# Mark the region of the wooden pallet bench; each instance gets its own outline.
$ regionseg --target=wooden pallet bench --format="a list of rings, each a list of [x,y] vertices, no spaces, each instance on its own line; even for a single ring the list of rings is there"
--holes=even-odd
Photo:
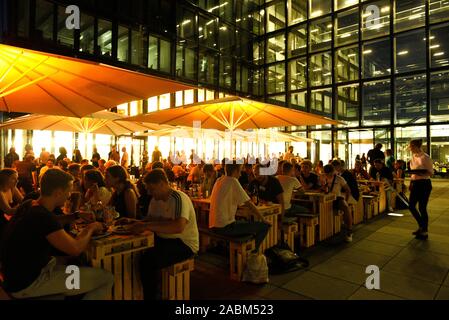
[[[192,258],[175,264],[169,267],[162,269],[162,300],[190,300],[190,272],[194,270],[194,259]]]

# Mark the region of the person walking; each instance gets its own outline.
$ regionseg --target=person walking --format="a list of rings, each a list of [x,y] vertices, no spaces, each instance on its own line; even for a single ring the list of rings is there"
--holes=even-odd
[[[413,232],[417,239],[423,240],[427,240],[428,236],[428,217],[427,206],[432,188],[432,184],[430,178],[433,173],[433,164],[431,159],[428,154],[424,153],[422,149],[422,140],[410,140],[409,148],[412,154],[412,157],[410,161],[411,179],[409,188],[410,192],[409,203],[409,209],[417,222],[419,227],[417,231]],[[418,203],[419,211],[415,208]]]

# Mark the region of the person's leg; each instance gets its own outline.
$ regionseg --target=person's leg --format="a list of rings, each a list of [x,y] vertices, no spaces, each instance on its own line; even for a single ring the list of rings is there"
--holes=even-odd
[[[176,263],[187,259],[193,256],[194,254],[190,248],[179,239],[165,239],[157,237],[155,242],[155,246],[144,253],[141,258],[140,265],[141,278],[144,292],[144,299],[148,300],[157,299],[160,270]]]
[[[386,195],[387,203],[387,209],[389,212],[393,212],[394,211],[392,207],[391,200],[391,194],[392,186],[388,186],[385,191]]]
[[[432,188],[430,180],[425,180],[427,181],[420,182],[420,197],[418,202],[419,208],[419,210],[421,214],[422,228],[422,232],[427,232],[428,230],[428,222],[429,218],[428,216],[427,207]]]
[[[57,265],[56,260],[52,260],[42,271],[38,279],[31,285],[27,288],[19,292],[11,294],[17,298],[24,298],[41,297],[55,295],[60,295],[69,296],[85,294],[83,299],[90,300],[97,300],[106,298],[107,294],[111,289],[113,285],[113,277],[111,273],[101,269],[82,267],[79,268],[80,273],[79,283],[81,288],[77,289],[70,289],[66,282],[71,283],[69,278],[71,274],[66,272],[67,265]]]
[[[257,251],[268,233],[270,227],[267,223],[259,222],[235,221],[237,222],[222,228],[213,229],[214,231],[220,234],[228,236],[238,236],[253,235],[255,239],[255,246]]]
[[[419,193],[421,192],[419,189],[419,185],[412,181],[411,184],[411,188],[409,200],[409,209],[413,216],[417,222],[420,229],[422,229],[422,221],[421,216],[417,209],[416,210],[416,206],[420,197]]]
[[[353,222],[352,217],[349,206],[345,200],[343,199],[339,201],[339,210],[343,211],[344,214],[343,217],[346,228],[349,234],[352,234],[352,230]]]

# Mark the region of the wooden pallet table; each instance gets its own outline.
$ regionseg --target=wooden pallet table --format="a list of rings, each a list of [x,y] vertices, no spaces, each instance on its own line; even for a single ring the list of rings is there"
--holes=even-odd
[[[143,300],[143,294],[140,277],[139,266],[139,260],[141,253],[145,250],[154,246],[154,234],[150,232],[140,235],[113,235],[97,240],[92,240],[88,247],[87,256],[93,267],[101,268],[111,272],[114,276],[114,285],[108,297],[111,300]]]

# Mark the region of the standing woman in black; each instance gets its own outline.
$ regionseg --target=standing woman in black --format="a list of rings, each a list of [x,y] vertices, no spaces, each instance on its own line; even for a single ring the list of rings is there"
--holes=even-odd
[[[410,210],[417,222],[419,227],[419,229],[413,233],[417,239],[426,240],[428,237],[428,223],[429,219],[428,217],[427,206],[431,192],[432,186],[430,178],[433,173],[433,164],[428,154],[424,153],[422,150],[422,140],[411,140],[409,146],[412,156],[410,163],[411,176],[410,191]],[[415,208],[418,203],[419,211]]]

